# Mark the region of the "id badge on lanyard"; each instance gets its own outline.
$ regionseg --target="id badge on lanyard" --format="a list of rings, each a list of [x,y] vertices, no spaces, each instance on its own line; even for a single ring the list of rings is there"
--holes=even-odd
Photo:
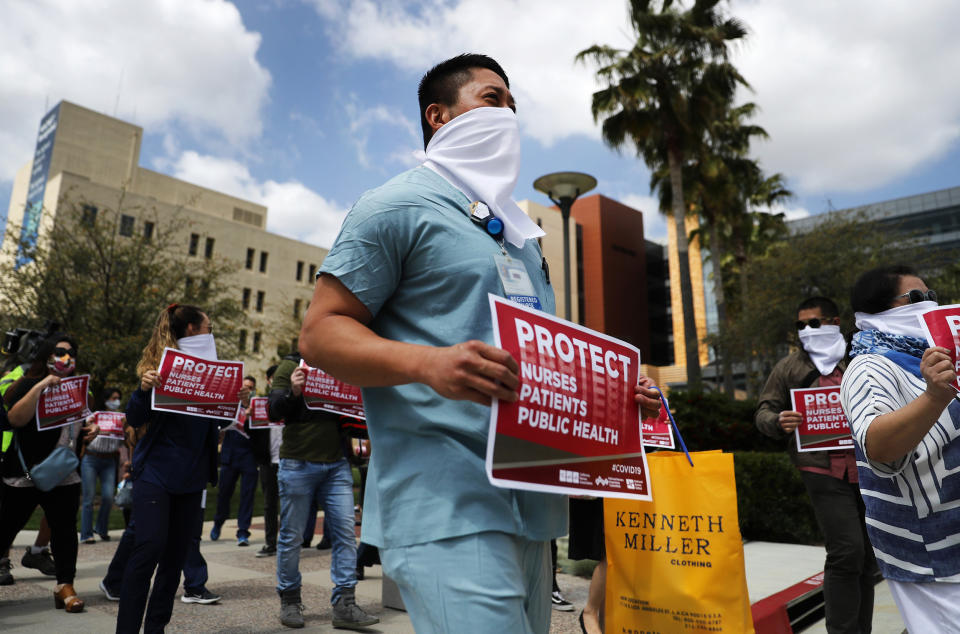
[[[542,310],[542,305],[534,289],[524,263],[505,254],[497,254],[493,257],[507,298],[516,303],[533,309]]]

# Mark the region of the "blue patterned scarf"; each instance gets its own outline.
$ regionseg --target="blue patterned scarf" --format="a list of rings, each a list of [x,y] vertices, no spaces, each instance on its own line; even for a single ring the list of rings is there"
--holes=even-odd
[[[877,354],[884,355],[888,352],[894,352],[903,353],[919,359],[930,344],[924,339],[902,335],[897,335],[871,329],[857,332],[852,336],[851,357],[863,354]]]

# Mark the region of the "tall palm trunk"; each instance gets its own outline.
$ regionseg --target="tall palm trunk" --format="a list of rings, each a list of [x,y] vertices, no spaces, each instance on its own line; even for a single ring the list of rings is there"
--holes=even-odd
[[[730,396],[734,395],[735,388],[728,344],[725,336],[727,328],[727,321],[723,280],[722,265],[721,261],[723,252],[723,248],[717,221],[710,222],[710,248],[713,262],[714,292],[717,310],[718,328],[718,338],[719,344],[717,348],[723,376],[723,392]],[[716,219],[717,215],[713,213],[712,217]]]
[[[673,217],[675,226],[678,256],[678,270],[680,286],[684,334],[687,381],[687,388],[693,390],[701,390],[701,371],[699,357],[699,343],[695,320],[689,258],[689,243],[685,220],[685,199],[683,193],[682,156],[675,140],[668,149],[668,157],[672,196]]]

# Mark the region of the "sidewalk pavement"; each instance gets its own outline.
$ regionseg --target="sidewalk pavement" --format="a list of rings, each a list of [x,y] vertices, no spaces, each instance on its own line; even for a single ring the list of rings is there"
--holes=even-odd
[[[184,604],[177,598],[168,632],[291,632],[279,623],[279,599],[275,590],[275,557],[255,558],[263,542],[262,519],[256,517],[249,547],[238,547],[234,535],[236,520],[227,522],[217,543],[207,539],[212,522],[206,522],[201,550],[209,565],[208,589],[224,597],[217,605]],[[108,601],[98,588],[120,537],[120,531],[111,531],[112,541],[80,546],[75,588],[87,605],[83,614],[70,614],[54,609],[52,594],[56,581],[19,565],[24,548],[34,541],[35,531],[22,531],[10,552],[16,585],[0,587],[0,630],[6,634],[114,632],[118,603]],[[816,547],[755,542],[745,544],[748,589],[754,602],[822,570],[824,550]],[[301,550],[302,592],[307,632],[332,632],[329,567],[331,551]],[[357,601],[364,609],[380,618],[380,623],[366,630],[372,633],[409,634],[415,632],[405,612],[381,607],[381,569],[377,566],[366,568],[366,578],[357,584]],[[560,573],[557,580],[566,598],[577,606],[575,612],[552,612],[551,634],[578,634],[577,617],[587,598],[589,580]],[[878,586],[873,628],[876,634],[900,634],[904,628],[885,582]],[[806,631],[818,634],[825,632],[822,621]]]

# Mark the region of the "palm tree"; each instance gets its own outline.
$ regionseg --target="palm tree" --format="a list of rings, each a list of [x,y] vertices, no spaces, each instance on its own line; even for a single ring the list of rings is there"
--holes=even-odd
[[[631,143],[653,172],[665,164],[668,168],[679,259],[678,275],[681,291],[688,387],[699,390],[701,383],[698,337],[695,322],[689,260],[689,247],[685,223],[687,203],[684,196],[683,169],[685,159],[702,143],[705,131],[725,110],[737,86],[748,84],[728,60],[728,44],[746,35],[745,27],[738,20],[723,17],[717,9],[719,0],[696,0],[688,10],[675,7],[673,0],[662,0],[656,9],[650,0],[631,0],[629,13],[636,41],[631,49],[623,50],[597,44],[577,54],[577,61],[591,60],[598,65],[597,76],[606,87],[593,94],[591,107],[595,122],[603,118],[602,135],[608,145],[618,150]]]

